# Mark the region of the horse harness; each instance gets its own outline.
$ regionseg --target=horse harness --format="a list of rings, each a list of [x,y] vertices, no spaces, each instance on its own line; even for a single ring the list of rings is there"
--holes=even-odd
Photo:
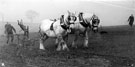
[[[92,22],[92,27],[97,27],[99,26],[94,26],[93,22],[94,23],[97,23],[98,22],[99,24],[100,20],[98,19],[93,19]]]
[[[81,12],[79,15],[79,21],[82,26],[87,27],[88,27],[88,22],[87,24],[83,17],[83,13]]]
[[[65,30],[69,29],[68,28],[68,27],[64,22],[64,15],[61,15],[60,22],[61,27]],[[69,21],[69,16],[68,19]]]
[[[85,28],[89,26],[87,23],[85,23],[84,19],[83,22],[80,22],[81,25],[85,27]]]
[[[60,26],[65,30],[67,30],[69,27],[64,24]]]
[[[53,22],[50,27],[50,30],[54,30],[53,26],[54,22]]]
[[[69,27],[64,24],[60,23],[60,26],[65,30],[67,30]],[[50,29],[50,30],[54,30],[53,25],[56,21],[55,21],[51,24]]]

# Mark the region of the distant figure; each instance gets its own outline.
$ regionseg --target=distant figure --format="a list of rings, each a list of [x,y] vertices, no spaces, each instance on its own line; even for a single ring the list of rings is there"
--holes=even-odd
[[[14,27],[10,24],[7,22],[7,24],[5,24],[5,33],[7,37],[7,45],[9,42],[10,37],[11,39],[12,44],[14,39],[13,30],[16,34],[16,31]]]
[[[133,14],[131,14],[131,15],[128,19],[129,25],[132,27],[133,26],[134,18]]]
[[[24,25],[22,19],[21,21],[17,20],[18,22],[19,27],[20,25],[21,31],[24,31],[24,36],[26,36],[29,40],[29,26],[26,26]]]

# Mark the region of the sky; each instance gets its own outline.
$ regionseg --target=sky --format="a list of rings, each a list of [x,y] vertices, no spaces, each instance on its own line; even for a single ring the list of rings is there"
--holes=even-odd
[[[135,17],[135,0],[0,0],[0,25],[6,22],[9,22],[17,25],[17,20],[23,19],[23,22],[32,27],[29,28],[35,29],[33,28],[37,28],[39,27],[35,27],[34,24],[37,25],[34,23],[40,23],[42,20],[47,19],[53,19],[61,17],[59,16],[68,12],[66,11],[68,10],[72,12],[78,12],[91,13],[95,13],[98,17],[99,15],[100,21],[101,19],[100,25],[105,26],[123,25],[127,25],[128,24],[127,21],[128,17],[132,14],[134,14]],[[27,16],[29,12],[30,14],[33,13],[29,11],[32,11],[36,13],[35,17],[33,19],[33,23],[31,23],[31,21]],[[2,22],[3,20],[4,22]]]

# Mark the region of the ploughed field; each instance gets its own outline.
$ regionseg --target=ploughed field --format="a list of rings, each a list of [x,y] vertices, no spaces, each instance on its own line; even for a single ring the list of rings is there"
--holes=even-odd
[[[15,35],[15,40],[14,44],[5,44],[6,40],[6,38],[1,36],[0,43],[1,41],[0,54],[0,63],[1,67],[3,62],[5,66],[6,67],[131,67],[135,65],[135,27],[132,28],[128,26],[110,26],[112,27],[107,27],[99,28],[99,33],[95,33],[91,32],[89,34],[89,47],[87,48],[85,48],[82,46],[83,42],[83,37],[79,37],[77,42],[76,45],[78,45],[78,48],[73,48],[72,49],[71,44],[72,39],[73,41],[74,35],[70,35],[69,37],[68,44],[70,51],[56,51],[56,45],[54,45],[55,39],[53,39],[49,38],[44,44],[46,50],[39,50],[39,44],[38,37],[38,33],[30,33],[30,36],[31,40],[22,41],[23,36],[20,36],[21,41],[19,42],[22,43],[26,46],[19,46],[17,37]]]

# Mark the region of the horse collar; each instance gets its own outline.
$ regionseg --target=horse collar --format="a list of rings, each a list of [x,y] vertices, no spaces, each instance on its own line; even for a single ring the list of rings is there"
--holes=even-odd
[[[61,27],[65,30],[67,30],[68,27],[64,24],[65,25],[61,25]]]
[[[50,30],[54,30],[53,26],[54,22],[53,22],[50,27]]]
[[[83,22],[80,22],[81,25],[85,27],[88,27],[88,23],[87,25],[83,19]]]

